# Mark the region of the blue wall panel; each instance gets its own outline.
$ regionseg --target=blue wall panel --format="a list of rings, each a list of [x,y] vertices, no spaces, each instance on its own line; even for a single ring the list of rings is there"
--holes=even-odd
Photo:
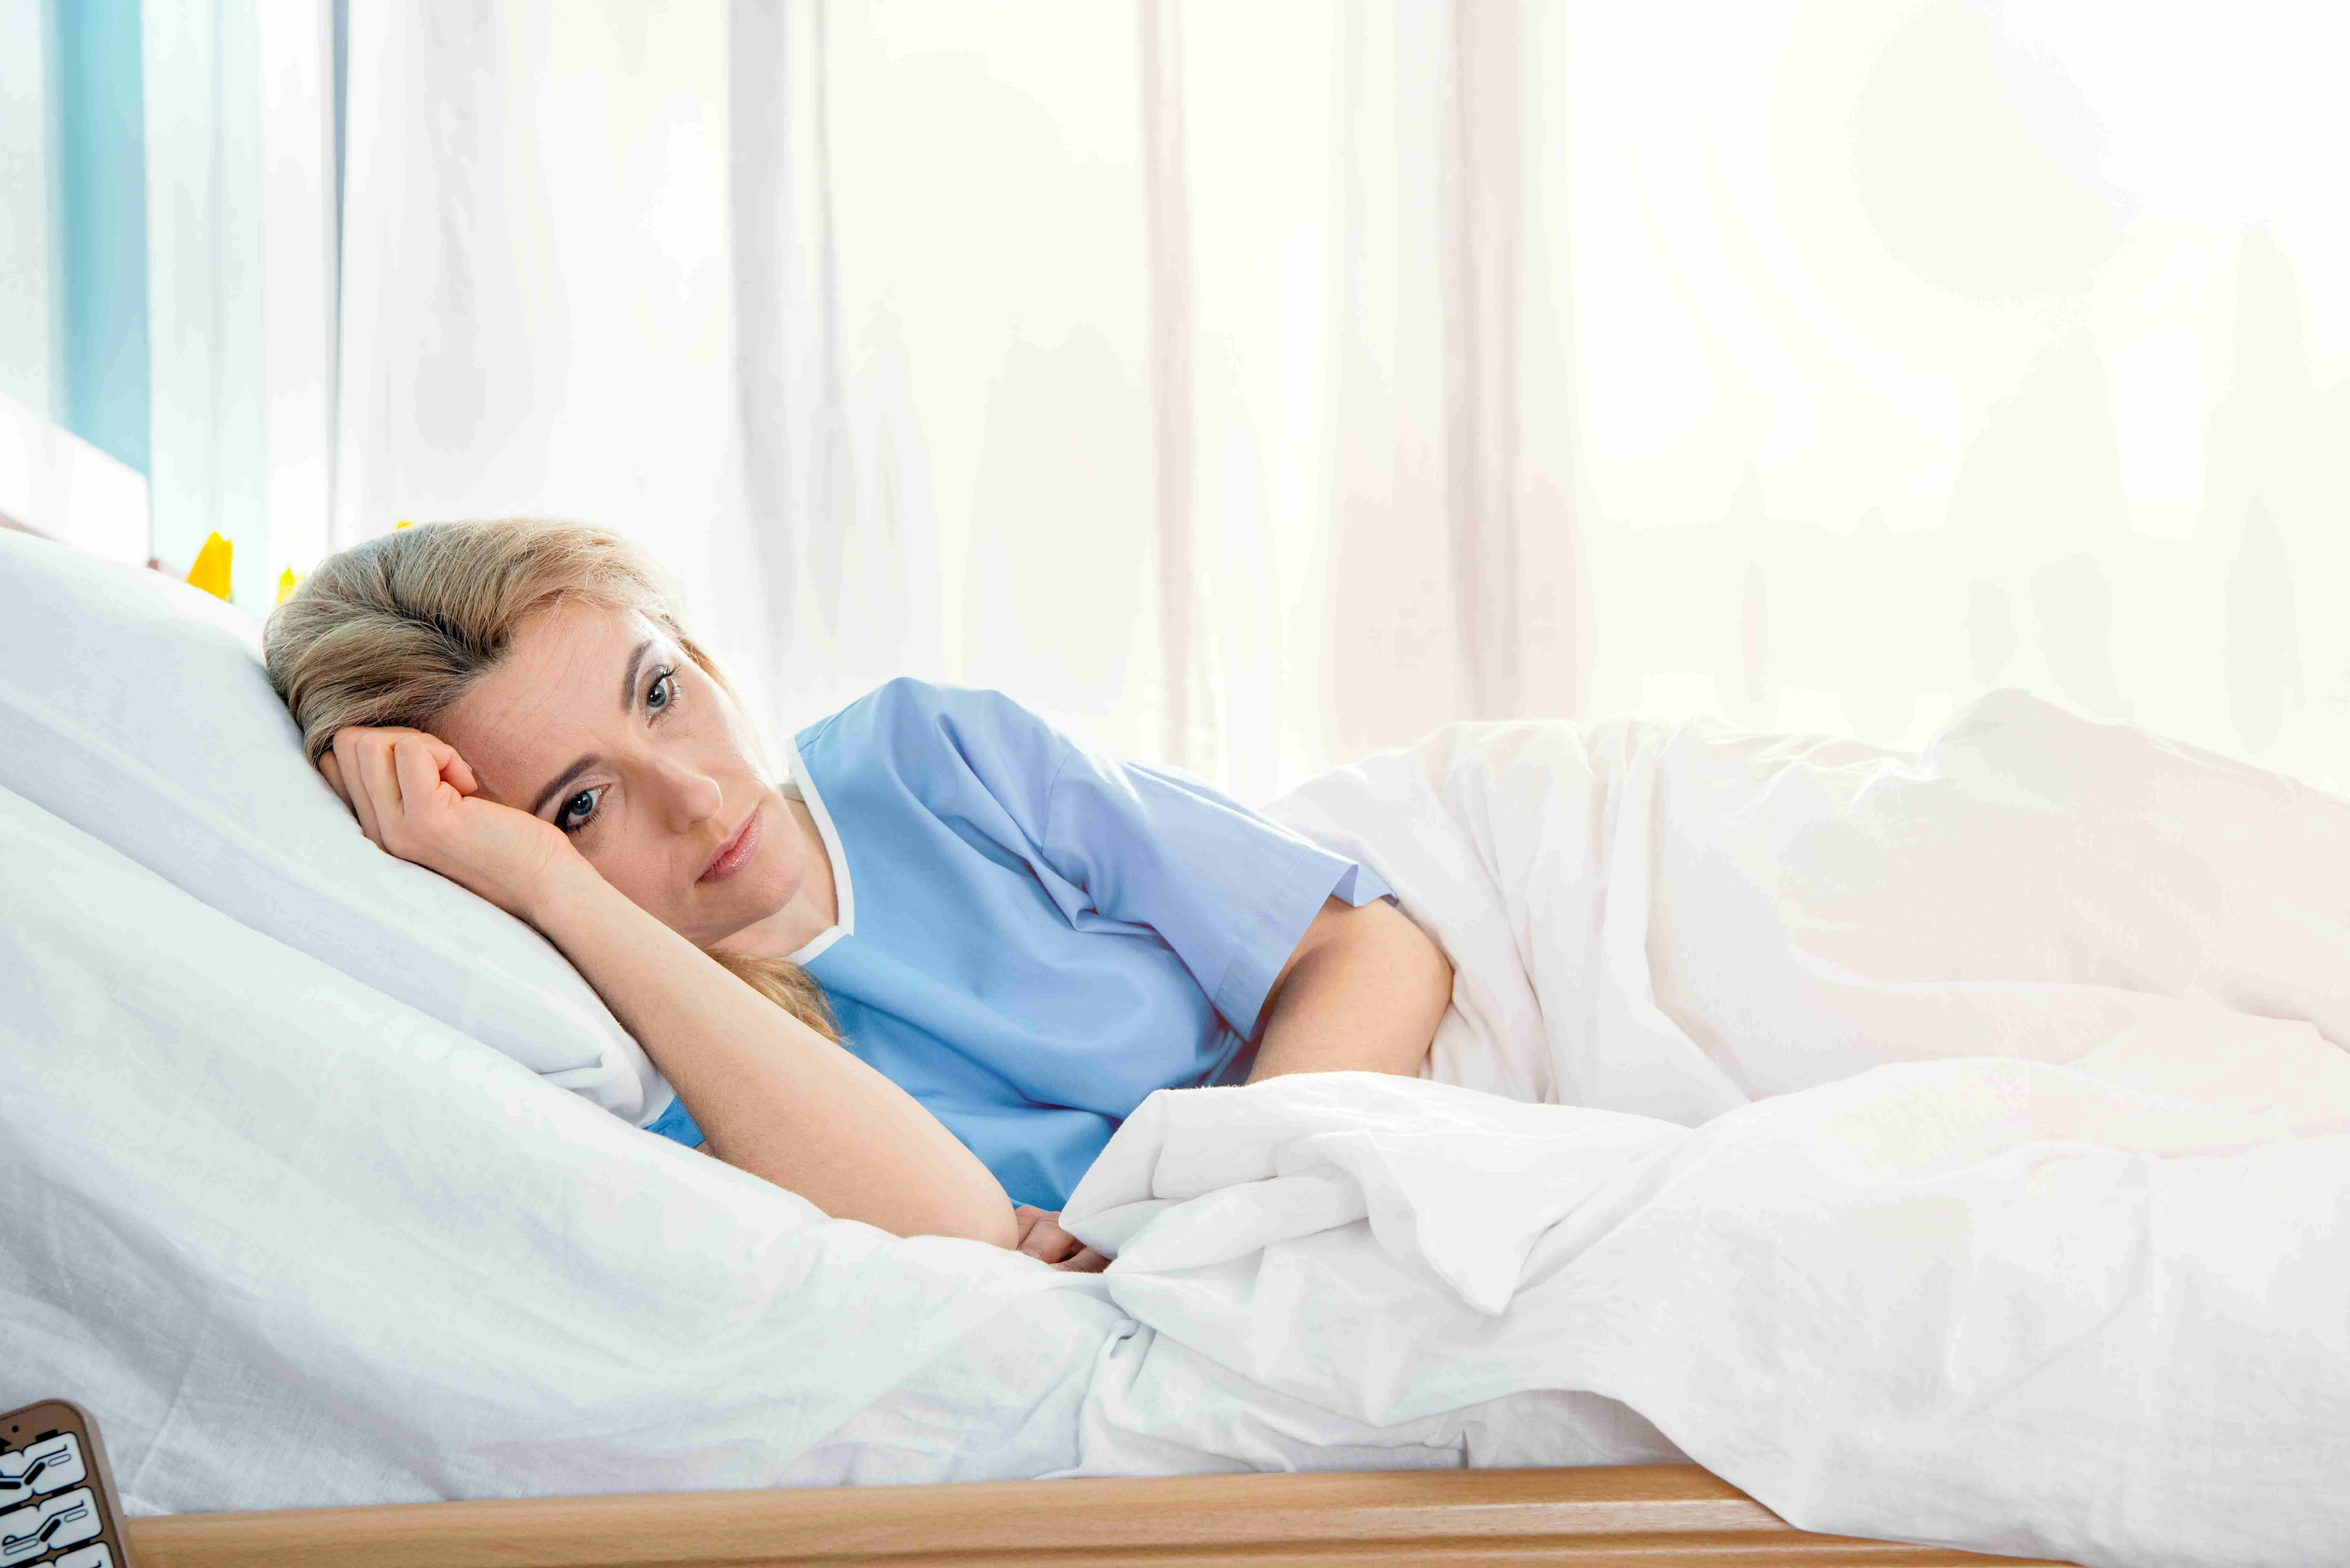
[[[51,85],[57,138],[57,250],[63,275],[57,280],[64,384],[60,412],[68,428],[143,474],[150,471],[150,336],[140,0],[51,0]]]

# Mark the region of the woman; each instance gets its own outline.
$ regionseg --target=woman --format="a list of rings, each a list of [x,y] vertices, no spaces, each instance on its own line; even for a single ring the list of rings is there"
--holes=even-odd
[[[581,525],[515,520],[405,527],[325,560],[269,619],[266,666],[315,762],[380,847],[454,880],[540,929],[587,977],[676,1089],[679,1104],[652,1128],[800,1194],[826,1211],[907,1235],[950,1234],[1015,1248],[1066,1268],[1102,1266],[1054,1222],[1059,1206],[1120,1119],[1154,1089],[1317,1070],[1418,1071],[1451,992],[1451,966],[1371,874],[1179,775],[1093,757],[999,695],[896,680],[796,736],[787,784],[774,782],[724,677],[683,628],[676,599],[651,565],[619,535]]]

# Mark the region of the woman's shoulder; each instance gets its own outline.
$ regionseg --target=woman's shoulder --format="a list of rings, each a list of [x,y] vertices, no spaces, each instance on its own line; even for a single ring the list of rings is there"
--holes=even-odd
[[[993,689],[953,685],[903,675],[885,682],[833,714],[801,731],[795,740],[804,756],[819,752],[868,766],[899,767],[925,772],[942,764],[983,768],[1055,757],[1066,742],[1047,722],[1007,695]]]
[[[1044,722],[1006,694],[992,689],[936,682],[911,676],[899,676],[889,680],[799,732],[803,738],[812,738],[837,730],[870,732],[909,726],[929,726],[942,721],[1001,721],[1011,719],[1041,725]]]
[[[927,681],[909,677],[886,682],[798,736],[799,763],[821,793],[870,827],[888,818],[910,827],[927,818],[953,825],[958,835],[973,828],[1011,846],[1024,843],[1044,830],[1056,782],[1074,751],[1069,742],[1037,716],[999,691]]]

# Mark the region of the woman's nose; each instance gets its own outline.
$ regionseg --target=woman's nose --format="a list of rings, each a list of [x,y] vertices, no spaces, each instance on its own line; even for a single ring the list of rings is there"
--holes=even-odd
[[[719,815],[723,807],[723,794],[722,786],[712,775],[691,764],[666,763],[661,767],[664,802],[677,831],[686,831]]]

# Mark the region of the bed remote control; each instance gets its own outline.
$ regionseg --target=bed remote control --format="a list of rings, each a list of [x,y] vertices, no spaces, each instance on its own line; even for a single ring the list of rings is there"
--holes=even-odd
[[[132,1568],[110,1475],[94,1421],[79,1407],[63,1400],[47,1400],[0,1415],[0,1568]]]

